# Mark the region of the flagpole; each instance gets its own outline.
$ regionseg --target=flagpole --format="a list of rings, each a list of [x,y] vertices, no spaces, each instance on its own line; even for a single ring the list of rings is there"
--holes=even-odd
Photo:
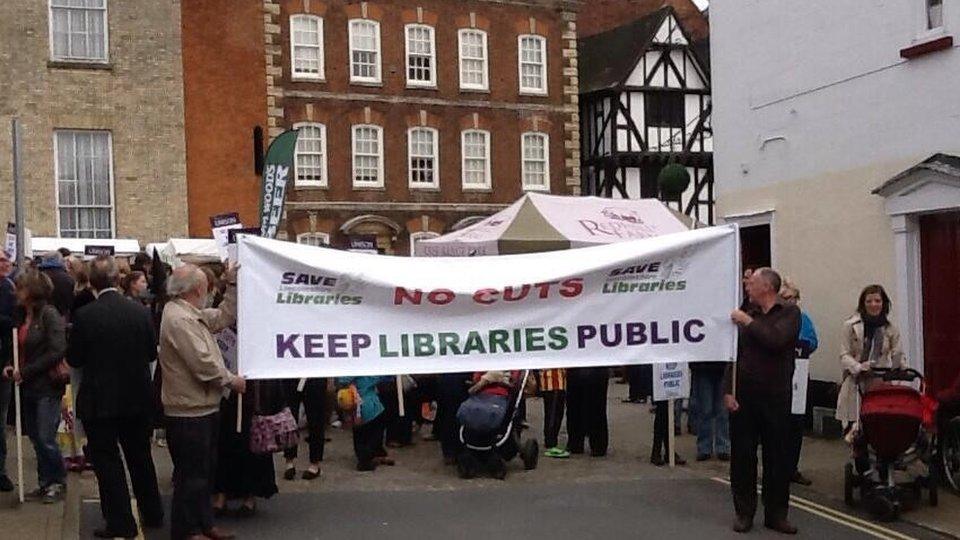
[[[24,492],[23,456],[22,437],[21,399],[19,382],[14,381],[14,386],[16,439],[17,468],[18,499],[20,504],[23,504],[25,499]],[[13,363],[15,372],[19,372],[19,346],[18,333],[16,328],[12,329],[13,357]]]
[[[16,234],[16,241],[17,249],[16,260],[17,268],[22,270],[24,267],[25,253],[25,220],[23,204],[23,188],[20,176],[20,137],[19,120],[14,117],[11,122],[12,148],[12,173],[14,192],[14,203]]]

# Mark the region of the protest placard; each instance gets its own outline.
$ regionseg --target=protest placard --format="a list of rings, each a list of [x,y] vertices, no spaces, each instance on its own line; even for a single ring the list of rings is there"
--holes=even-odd
[[[690,373],[688,364],[682,363],[671,362],[669,363],[658,363],[653,366],[653,400],[658,401],[680,399],[688,398],[690,394]]]
[[[210,217],[212,233],[221,261],[226,261],[228,258],[228,232],[232,229],[238,229],[244,227],[241,223],[237,212],[231,212]]]

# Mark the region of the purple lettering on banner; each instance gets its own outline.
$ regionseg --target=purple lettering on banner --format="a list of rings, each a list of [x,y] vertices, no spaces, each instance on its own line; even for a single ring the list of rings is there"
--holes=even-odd
[[[345,334],[330,334],[328,337],[328,356],[332,358],[345,358],[349,356],[345,350],[347,344],[347,340],[348,336]]]
[[[631,322],[626,324],[626,344],[629,346],[640,345],[646,343],[646,332],[645,325],[640,322]]]
[[[349,338],[353,349],[353,358],[360,358],[360,349],[367,349],[373,341],[368,334],[354,334]]]
[[[597,333],[596,327],[589,325],[578,325],[577,330],[578,348],[583,349],[587,341],[596,337]]]
[[[281,334],[276,334],[277,358],[284,358],[288,351],[293,358],[301,358],[301,354],[296,347],[296,341],[299,337],[299,334],[292,334],[288,336],[285,336]]]
[[[366,334],[354,334],[351,336],[352,348],[352,356],[355,358],[359,357],[361,349],[365,349],[370,347],[372,341],[370,336]]]
[[[305,346],[305,356],[308,358],[324,358],[323,349],[323,334],[309,334],[304,336]]]
[[[670,343],[669,338],[661,338],[658,333],[659,323],[655,321],[650,323],[651,344],[665,344]]]
[[[683,331],[685,339],[690,342],[695,343],[701,342],[705,337],[702,330],[705,325],[703,321],[698,319],[693,319],[685,323]],[[698,330],[696,334],[694,334],[694,327]]]

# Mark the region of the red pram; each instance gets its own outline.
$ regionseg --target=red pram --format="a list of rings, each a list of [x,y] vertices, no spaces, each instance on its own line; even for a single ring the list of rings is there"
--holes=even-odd
[[[920,392],[911,387],[892,384],[887,382],[879,382],[871,387],[862,397],[860,415],[861,429],[868,444],[874,451],[879,461],[893,461],[906,452],[917,440],[918,434],[923,421],[923,405]]]
[[[931,415],[925,414],[926,401],[923,395],[923,376],[914,369],[873,368],[872,373],[875,377],[862,386],[859,425],[860,433],[854,436],[854,460],[845,466],[845,502],[852,505],[854,501],[854,490],[859,489],[861,497],[881,519],[892,520],[898,518],[904,500],[918,500],[924,489],[928,490],[931,505],[936,506],[938,501],[934,448],[928,435],[934,426],[927,426],[925,420]],[[895,471],[904,471],[911,476],[909,481],[897,483],[894,478]],[[920,382],[920,390],[905,385],[893,384],[893,381]],[[926,474],[915,473],[918,464]]]

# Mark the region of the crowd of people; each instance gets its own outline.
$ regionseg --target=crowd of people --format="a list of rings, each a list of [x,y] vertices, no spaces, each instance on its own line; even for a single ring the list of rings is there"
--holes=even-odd
[[[265,425],[297,424],[304,411],[308,452],[300,478],[309,482],[320,477],[328,424],[352,428],[357,471],[369,471],[396,463],[387,450],[412,444],[412,434],[428,424],[445,464],[454,465],[463,449],[458,430],[471,395],[504,409],[512,375],[501,372],[249,382],[237,375],[228,348],[218,336],[236,330],[236,268],[216,264],[199,267],[187,263],[175,269],[141,253],[132,263],[104,255],[87,262],[68,253],[52,253],[14,272],[9,257],[0,251],[0,359],[4,368],[0,388],[0,418],[6,420],[13,382],[21,387],[23,420],[37,457],[37,489],[29,496],[51,504],[64,496],[67,468],[92,468],[98,481],[104,525],[95,536],[136,538],[139,529],[130,504],[127,470],[143,528],[161,528],[165,519],[150,440],[162,429],[174,468],[170,522],[173,539],[233,538],[216,525],[216,518],[231,513],[245,518],[257,513],[257,500],[279,492],[272,453],[283,451],[282,480],[297,478],[298,448],[295,436],[279,447],[263,445]],[[750,530],[757,507],[757,451],[761,448],[765,526],[783,533],[797,532],[787,518],[790,482],[810,484],[799,469],[805,415],[790,413],[795,359],[809,358],[819,345],[811,318],[800,309],[800,289],[767,267],[744,274],[745,303],[730,315],[740,332],[737,364],[705,362],[691,365],[691,394],[686,403],[690,431],[696,434],[696,459],[729,461],[738,533]],[[580,453],[603,458],[609,450],[607,407],[611,368],[540,369],[522,391],[542,397],[544,456],[558,460]],[[864,455],[863,443],[856,435],[858,376],[874,367],[904,366],[898,331],[887,317],[892,304],[881,286],[872,285],[862,290],[855,315],[843,325],[842,378],[836,416],[847,424],[855,457]],[[630,387],[627,403],[649,404],[655,415],[651,464],[686,463],[670,444],[669,429],[681,431],[681,413],[669,427],[669,402],[653,400],[651,366],[629,366],[621,372]],[[957,413],[960,379],[941,394],[943,414]],[[71,454],[63,455],[57,432],[73,411]],[[0,436],[0,492],[15,488],[5,472],[6,438]],[[520,399],[518,426],[526,425],[526,402]],[[567,437],[564,445],[560,438],[565,416]]]

